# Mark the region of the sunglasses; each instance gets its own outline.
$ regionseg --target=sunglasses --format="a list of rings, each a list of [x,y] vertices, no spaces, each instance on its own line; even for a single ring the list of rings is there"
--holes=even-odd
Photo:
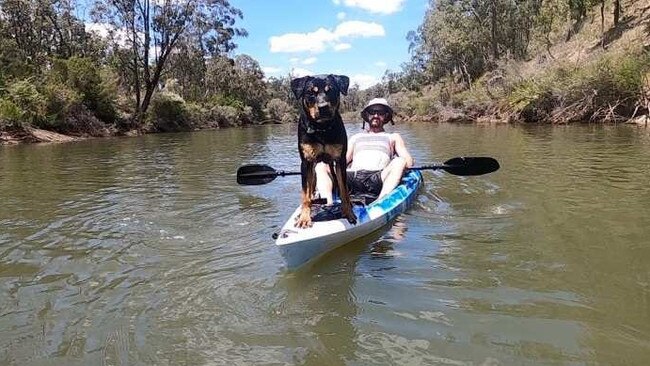
[[[380,116],[384,116],[384,117],[388,115],[388,113],[386,110],[380,109],[378,110],[368,110],[367,112],[369,116],[377,115]]]

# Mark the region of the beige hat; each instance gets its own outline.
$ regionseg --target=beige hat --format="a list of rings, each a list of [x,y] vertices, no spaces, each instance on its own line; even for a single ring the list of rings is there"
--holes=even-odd
[[[385,98],[375,98],[371,100],[370,100],[364,109],[362,110],[361,115],[362,118],[366,123],[369,119],[368,109],[373,106],[380,105],[384,107],[388,110],[389,113],[386,122],[390,122],[393,123],[392,119],[394,111],[393,110]]]
[[[392,109],[385,98],[375,98],[371,100],[370,100],[366,106],[363,111],[364,113],[370,107],[376,105],[381,105],[385,107],[389,110],[390,113],[394,113]]]

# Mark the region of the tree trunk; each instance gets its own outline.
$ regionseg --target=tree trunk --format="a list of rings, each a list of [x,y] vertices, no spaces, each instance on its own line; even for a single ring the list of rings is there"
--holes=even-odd
[[[135,97],[136,99],[135,104],[136,108],[135,111],[136,115],[134,119],[137,125],[142,121],[142,112],[140,108],[141,94],[141,87],[139,67],[139,60],[137,42],[137,33],[135,30],[135,24],[132,29],[132,36],[134,37],[133,46],[133,61],[132,68],[133,66],[134,86]]]
[[[498,47],[497,36],[497,0],[492,1],[491,24],[491,39],[492,37],[491,43],[493,56],[495,60],[499,59]]]
[[[614,0],[614,27],[617,27],[619,23],[620,19],[621,8],[620,4],[620,0]]]
[[[601,0],[600,10],[601,16],[601,46],[604,50],[605,48],[605,37],[604,22],[605,18],[604,14],[605,0]]]

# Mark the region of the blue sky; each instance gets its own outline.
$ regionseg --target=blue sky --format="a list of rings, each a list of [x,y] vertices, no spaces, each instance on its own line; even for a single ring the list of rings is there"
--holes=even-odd
[[[428,0],[323,0],[319,1],[295,0],[231,0],[231,5],[241,9],[245,17],[236,24],[250,32],[247,38],[238,38],[236,54],[248,54],[257,60],[267,76],[274,76],[331,73],[347,75],[363,89],[379,81],[386,70],[400,70],[400,65],[409,60],[407,32],[416,29],[422,23]]]

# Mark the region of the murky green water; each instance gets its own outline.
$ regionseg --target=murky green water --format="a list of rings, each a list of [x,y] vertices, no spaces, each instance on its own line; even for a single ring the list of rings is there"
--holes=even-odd
[[[414,124],[395,126],[403,133],[419,165],[462,155],[494,156],[503,168],[492,175],[465,178],[429,171],[415,205],[388,230],[345,247],[302,271],[287,274],[270,237],[299,203],[299,177],[283,177],[266,186],[242,187],[234,183],[235,168],[244,163],[262,162],[291,171],[298,166],[294,126],[150,136],[53,145],[0,147],[0,365],[232,365],[243,364],[374,365],[538,365],[559,364],[646,365],[650,359],[650,131],[633,127],[489,127]]]

